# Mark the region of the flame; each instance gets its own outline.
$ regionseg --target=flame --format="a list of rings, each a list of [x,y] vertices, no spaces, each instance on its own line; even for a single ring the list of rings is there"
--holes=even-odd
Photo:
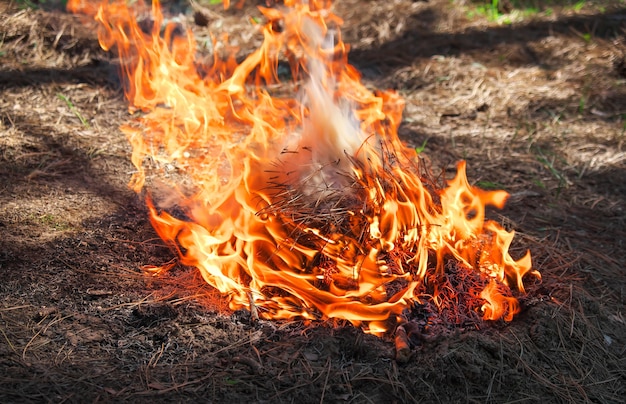
[[[126,84],[125,91],[134,120],[122,128],[132,146],[132,161],[137,169],[129,185],[138,193],[146,190],[150,221],[161,238],[177,249],[181,263],[198,268],[205,280],[229,298],[231,309],[256,307],[263,318],[343,318],[376,334],[387,330],[386,321],[422,299],[425,280],[442,278],[447,260],[453,260],[482,277],[484,289],[478,292],[483,318],[511,320],[520,308],[510,289],[524,290],[522,280],[526,274],[540,275],[532,269],[530,253],[516,261],[508,253],[514,234],[485,218],[485,206],[503,207],[508,195],[502,191],[484,191],[468,184],[464,162],[459,163],[456,177],[442,187],[429,180],[416,152],[402,144],[397,135],[403,108],[402,99],[393,91],[373,92],[361,84],[359,72],[347,62],[348,46],[340,38],[341,19],[330,11],[331,1],[284,1],[285,8],[260,8],[267,21],[261,28],[265,43],[239,64],[233,54],[221,56],[218,40],[214,40],[214,57],[208,62],[196,59],[196,43],[190,31],[182,32],[175,24],[165,23],[158,1],[153,2],[149,26],[136,18],[146,7],[140,2],[131,10],[124,1],[105,2],[97,6],[87,0],[69,0],[68,10],[94,15],[99,24],[98,39],[103,49],[117,48]],[[279,60],[289,60],[295,95],[279,94]]]

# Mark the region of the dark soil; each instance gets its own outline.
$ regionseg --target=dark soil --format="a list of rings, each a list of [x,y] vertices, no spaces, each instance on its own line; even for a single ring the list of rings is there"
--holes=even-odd
[[[517,230],[512,252],[519,257],[529,248],[543,281],[529,283],[520,314],[511,322],[485,322],[471,328],[442,329],[412,341],[410,360],[397,363],[393,339],[371,336],[345,322],[251,321],[249,312],[228,312],[225,301],[199,278],[193,268],[183,268],[151,228],[143,201],[126,186],[133,170],[128,143],[118,128],[130,118],[117,73],[116,55],[102,52],[95,37],[96,25],[89,17],[72,15],[50,2],[35,10],[0,0],[0,285],[0,402],[195,401],[236,402],[584,402],[619,403],[626,394],[626,184],[626,11],[620,2],[590,2],[578,11],[569,3],[553,2],[549,9],[506,24],[467,14],[477,5],[455,1],[337,1],[335,11],[345,19],[344,40],[352,45],[350,61],[362,71],[369,87],[398,89],[407,102],[401,134],[409,145],[422,146],[435,172],[453,173],[457,160],[467,159],[469,181],[483,187],[505,189],[512,195],[505,210],[490,213],[506,227]],[[187,3],[165,4],[191,26],[199,38],[208,38],[208,32],[230,32],[243,57],[261,41],[248,21],[259,14],[252,5],[225,11],[218,6],[203,6],[204,19],[193,16]],[[149,269],[168,264],[173,269],[156,277]]]

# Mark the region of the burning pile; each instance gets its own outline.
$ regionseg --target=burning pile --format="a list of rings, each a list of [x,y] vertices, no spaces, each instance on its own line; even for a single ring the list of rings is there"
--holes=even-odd
[[[260,8],[267,21],[263,26],[264,44],[241,63],[215,50],[210,63],[197,61],[193,34],[182,34],[175,24],[165,24],[158,1],[153,2],[151,26],[138,22],[136,15],[146,7],[140,4],[130,10],[124,0],[98,5],[74,0],[67,5],[71,11],[92,13],[100,23],[98,37],[104,50],[116,48],[120,58],[134,122],[122,128],[133,147],[132,160],[137,169],[130,184],[136,192],[146,191],[151,221],[161,238],[177,249],[182,263],[198,268],[205,280],[228,297],[232,309],[255,308],[263,318],[341,318],[374,333],[384,332],[408,308],[431,301],[442,310],[455,304],[489,319],[511,319],[520,308],[510,289],[524,292],[522,277],[533,272],[529,253],[516,262],[508,252],[514,234],[485,218],[485,206],[503,207],[507,193],[486,191],[468,185],[463,161],[455,178],[443,186],[438,185],[420,163],[417,153],[400,142],[397,133],[404,104],[395,92],[372,92],[360,83],[359,73],[347,61],[348,46],[340,40],[341,19],[330,11],[330,0],[286,0],[280,8]],[[278,72],[279,60],[289,60],[293,93],[287,97],[272,89],[284,90]]]

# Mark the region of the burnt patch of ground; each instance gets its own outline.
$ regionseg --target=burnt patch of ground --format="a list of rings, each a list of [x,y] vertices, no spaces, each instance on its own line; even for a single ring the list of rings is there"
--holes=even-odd
[[[345,19],[346,37],[356,45],[351,57],[364,70],[370,86],[397,88],[407,102],[401,134],[410,145],[425,145],[423,155],[442,176],[450,176],[458,159],[467,159],[469,180],[484,188],[503,188],[512,194],[506,209],[489,215],[518,232],[511,249],[517,258],[529,247],[543,281],[528,283],[522,311],[510,324],[494,323],[412,340],[410,361],[396,363],[393,341],[370,336],[342,321],[320,323],[251,321],[249,313],[228,311],[223,300],[190,268],[182,267],[150,227],[143,201],[125,186],[132,172],[129,146],[118,128],[129,118],[112,57],[99,50],[92,21],[57,11],[25,10],[2,1],[0,62],[0,274],[0,396],[2,402],[85,401],[417,402],[622,402],[626,386],[624,290],[626,208],[623,97],[626,85],[618,67],[623,54],[622,11],[569,10],[504,27],[480,18],[467,20],[458,3],[368,0],[368,8],[347,0],[335,6]],[[245,54],[260,40],[244,16],[256,14],[253,7],[225,12],[209,5],[209,27],[232,31]],[[586,40],[576,33],[595,25],[606,27]],[[204,27],[196,27],[199,37],[206,34]]]

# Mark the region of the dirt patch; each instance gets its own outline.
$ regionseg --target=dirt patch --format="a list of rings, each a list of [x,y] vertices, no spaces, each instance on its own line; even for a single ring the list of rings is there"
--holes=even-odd
[[[425,145],[424,154],[434,169],[450,175],[458,159],[468,160],[468,178],[484,188],[503,188],[512,194],[507,208],[490,216],[518,232],[512,251],[519,257],[529,247],[544,281],[530,284],[522,300],[523,310],[511,323],[482,323],[477,327],[441,328],[437,334],[411,336],[411,357],[407,363],[396,363],[393,341],[368,335],[340,320],[319,323],[252,321],[248,312],[228,312],[223,301],[192,268],[181,267],[150,227],[144,204],[126,185],[131,173],[130,148],[118,128],[128,119],[114,56],[100,50],[95,37],[95,22],[54,9],[22,10],[15,3],[0,2],[4,17],[0,25],[0,266],[4,278],[0,286],[0,397],[7,402],[58,401],[171,401],[196,400],[274,402],[622,402],[626,383],[624,293],[626,223],[625,80],[622,67],[626,50],[623,34],[626,24],[624,9],[607,4],[603,12],[591,3],[578,13],[567,7],[504,26],[479,17],[467,19],[463,4],[438,1],[355,2],[339,0],[335,9],[345,20],[345,39],[354,45],[351,59],[372,87],[397,89],[407,102],[401,134],[410,145]],[[246,17],[259,16],[251,4],[239,11],[209,7],[207,26],[193,26],[199,39],[211,32],[231,32],[243,56],[261,40]],[[150,270],[165,264],[172,268],[157,277]],[[190,10],[186,4],[173,4],[174,13]],[[192,26],[192,12],[179,18]]]

